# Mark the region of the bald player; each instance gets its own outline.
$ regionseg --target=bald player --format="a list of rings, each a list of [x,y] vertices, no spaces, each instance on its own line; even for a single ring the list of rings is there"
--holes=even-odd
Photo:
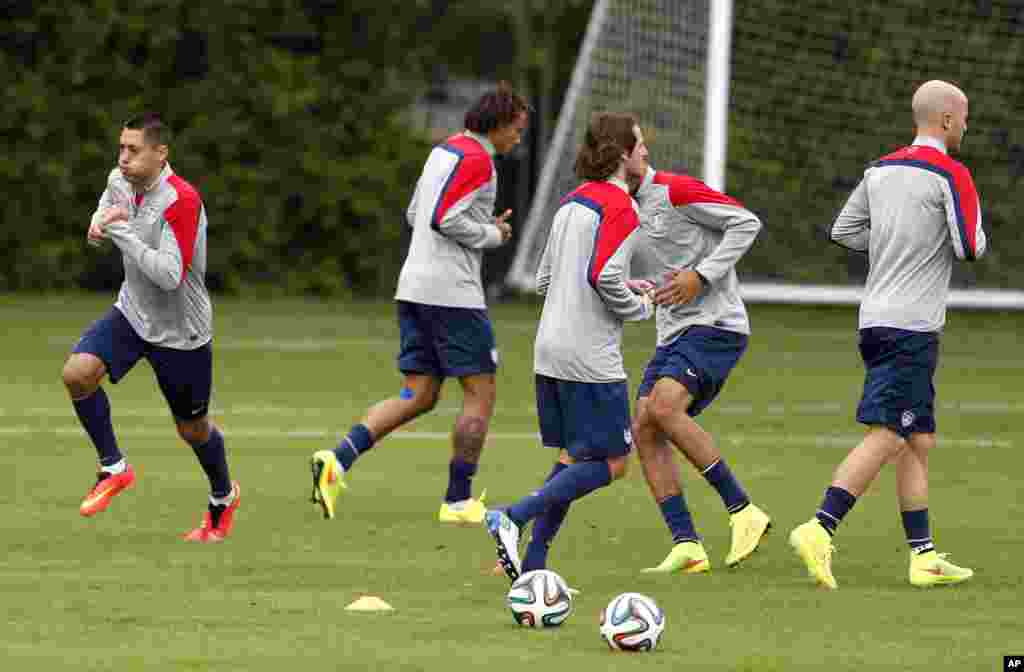
[[[864,439],[838,467],[814,518],[791,531],[790,542],[817,582],[831,589],[838,588],[831,569],[831,539],[841,522],[888,461],[896,465],[897,495],[910,552],[909,581],[916,586],[958,583],[973,577],[973,570],[953,564],[935,551],[929,527],[928,498],[928,455],[936,443],[933,379],[938,357],[939,338],[945,319],[948,290],[954,258],[973,262],[987,249],[978,194],[968,168],[948,156],[960,148],[967,127],[968,98],[957,86],[935,79],[918,87],[911,102],[917,134],[912,144],[871,163],[832,226],[831,239],[838,244],[869,256],[869,270],[859,315],[859,349],[867,372],[856,419],[867,427]]]

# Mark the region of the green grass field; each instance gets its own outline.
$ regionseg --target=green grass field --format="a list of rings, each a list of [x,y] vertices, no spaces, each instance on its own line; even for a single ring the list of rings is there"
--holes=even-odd
[[[636,465],[628,478],[576,504],[552,551],[550,566],[583,591],[567,624],[555,631],[521,631],[503,605],[508,582],[492,575],[494,548],[483,528],[440,528],[435,517],[447,481],[448,439],[461,396],[456,383],[448,383],[436,412],[384,441],[355,466],[339,519],[326,522],[309,502],[309,455],[332,445],[369,403],[399,391],[394,362],[397,330],[391,304],[218,301],[214,414],[225,431],[233,472],[244,492],[233,538],[221,546],[187,546],[177,535],[199,522],[208,488],[189,448],[178,440],[147,363],[142,363],[118,386],[107,386],[122,447],[139,472],[138,484],[95,519],[80,518],[76,507],[94,479],[95,453],[78,424],[60,381],[62,361],[84,327],[108,306],[108,297],[7,297],[0,297],[6,352],[0,398],[0,458],[2,521],[0,670],[220,670],[371,669],[394,670],[652,669],[675,670],[998,670],[1004,654],[1024,654],[1021,564],[1024,509],[1016,478],[1023,471],[1024,313],[950,312],[937,378],[941,446],[931,459],[933,530],[940,550],[976,570],[975,580],[953,588],[918,590],[906,583],[907,555],[889,471],[857,505],[837,535],[834,568],[841,589],[833,594],[814,588],[785,541],[790,528],[812,516],[834,467],[861,435],[853,416],[862,376],[855,343],[856,310],[750,306],[754,332],[750,348],[716,404],[702,418],[754,500],[774,516],[775,530],[758,553],[735,571],[721,564],[729,544],[727,517],[717,495],[691,470],[685,471],[689,503],[714,563],[712,574],[688,578],[641,575],[639,569],[659,562],[670,546],[667,532]],[[509,304],[492,310],[502,356],[498,407],[476,485],[495,503],[509,502],[541,482],[553,458],[533,439],[532,343],[538,307]],[[597,636],[597,612],[615,595],[626,590],[647,593],[667,611],[667,628],[659,650],[647,655],[611,655]],[[628,325],[625,342],[633,387],[653,346],[653,325]],[[343,607],[365,593],[380,596],[396,607],[393,613],[353,614]]]

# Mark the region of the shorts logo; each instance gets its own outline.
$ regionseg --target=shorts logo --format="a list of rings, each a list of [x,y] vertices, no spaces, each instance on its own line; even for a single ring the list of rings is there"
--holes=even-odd
[[[497,348],[492,348],[490,352],[491,356],[492,362],[497,366],[499,362],[499,354]]]
[[[908,410],[903,412],[901,416],[901,425],[905,428],[911,426],[914,422],[916,418],[915,414],[911,411]]]
[[[686,370],[686,374],[692,377],[696,377],[697,374],[691,369],[693,368],[687,368]]]
[[[624,442],[628,445],[632,445],[632,438],[631,431],[628,427],[623,430],[623,434]]]

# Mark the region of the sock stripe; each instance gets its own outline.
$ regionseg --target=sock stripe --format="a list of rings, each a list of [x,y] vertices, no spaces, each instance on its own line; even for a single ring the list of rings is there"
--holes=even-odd
[[[841,522],[840,521],[839,519],[827,512],[821,509],[818,509],[818,513],[823,515],[836,522],[837,523]]]
[[[714,461],[711,465],[710,465],[701,471],[702,475],[706,475],[713,469],[721,462],[721,459]]]

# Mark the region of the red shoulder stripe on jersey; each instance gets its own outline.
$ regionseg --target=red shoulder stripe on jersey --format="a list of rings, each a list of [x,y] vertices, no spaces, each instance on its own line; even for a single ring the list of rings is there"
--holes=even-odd
[[[976,189],[969,171],[965,166],[935,148],[924,146],[909,146],[896,151],[877,161],[875,165],[900,165],[916,167],[928,170],[944,178],[949,185],[953,197],[955,214],[965,259],[974,260],[977,254],[977,236],[979,220],[979,201]]]
[[[952,185],[957,193],[960,207],[957,213],[962,216],[958,222],[962,238],[966,240],[968,246],[965,250],[965,257],[970,260],[976,259],[978,248],[978,226],[980,217],[979,208],[979,200],[973,180],[967,168],[961,164],[955,163],[954,169],[950,171],[952,176]]]
[[[164,216],[175,235],[180,251],[182,262],[182,274],[179,283],[184,279],[185,273],[189,270],[194,256],[196,241],[198,236],[199,216],[202,205],[198,192],[187,182],[175,174],[167,179],[177,193],[177,200],[165,211]]]
[[[701,181],[690,176],[658,171],[653,178],[654,183],[668,187],[669,197],[671,204],[677,207],[699,203],[728,205],[743,207],[739,201],[710,187]]]
[[[588,267],[588,282],[596,289],[599,277],[610,259],[618,250],[626,239],[638,226],[639,222],[636,212],[629,206],[625,207],[610,204],[602,207],[592,255]],[[582,198],[580,194],[574,200]]]
[[[489,182],[493,173],[493,163],[490,157],[476,141],[465,136],[455,136],[441,146],[456,155],[458,159],[440,194],[431,219],[431,228],[438,230],[441,222],[449,209],[460,200]]]

